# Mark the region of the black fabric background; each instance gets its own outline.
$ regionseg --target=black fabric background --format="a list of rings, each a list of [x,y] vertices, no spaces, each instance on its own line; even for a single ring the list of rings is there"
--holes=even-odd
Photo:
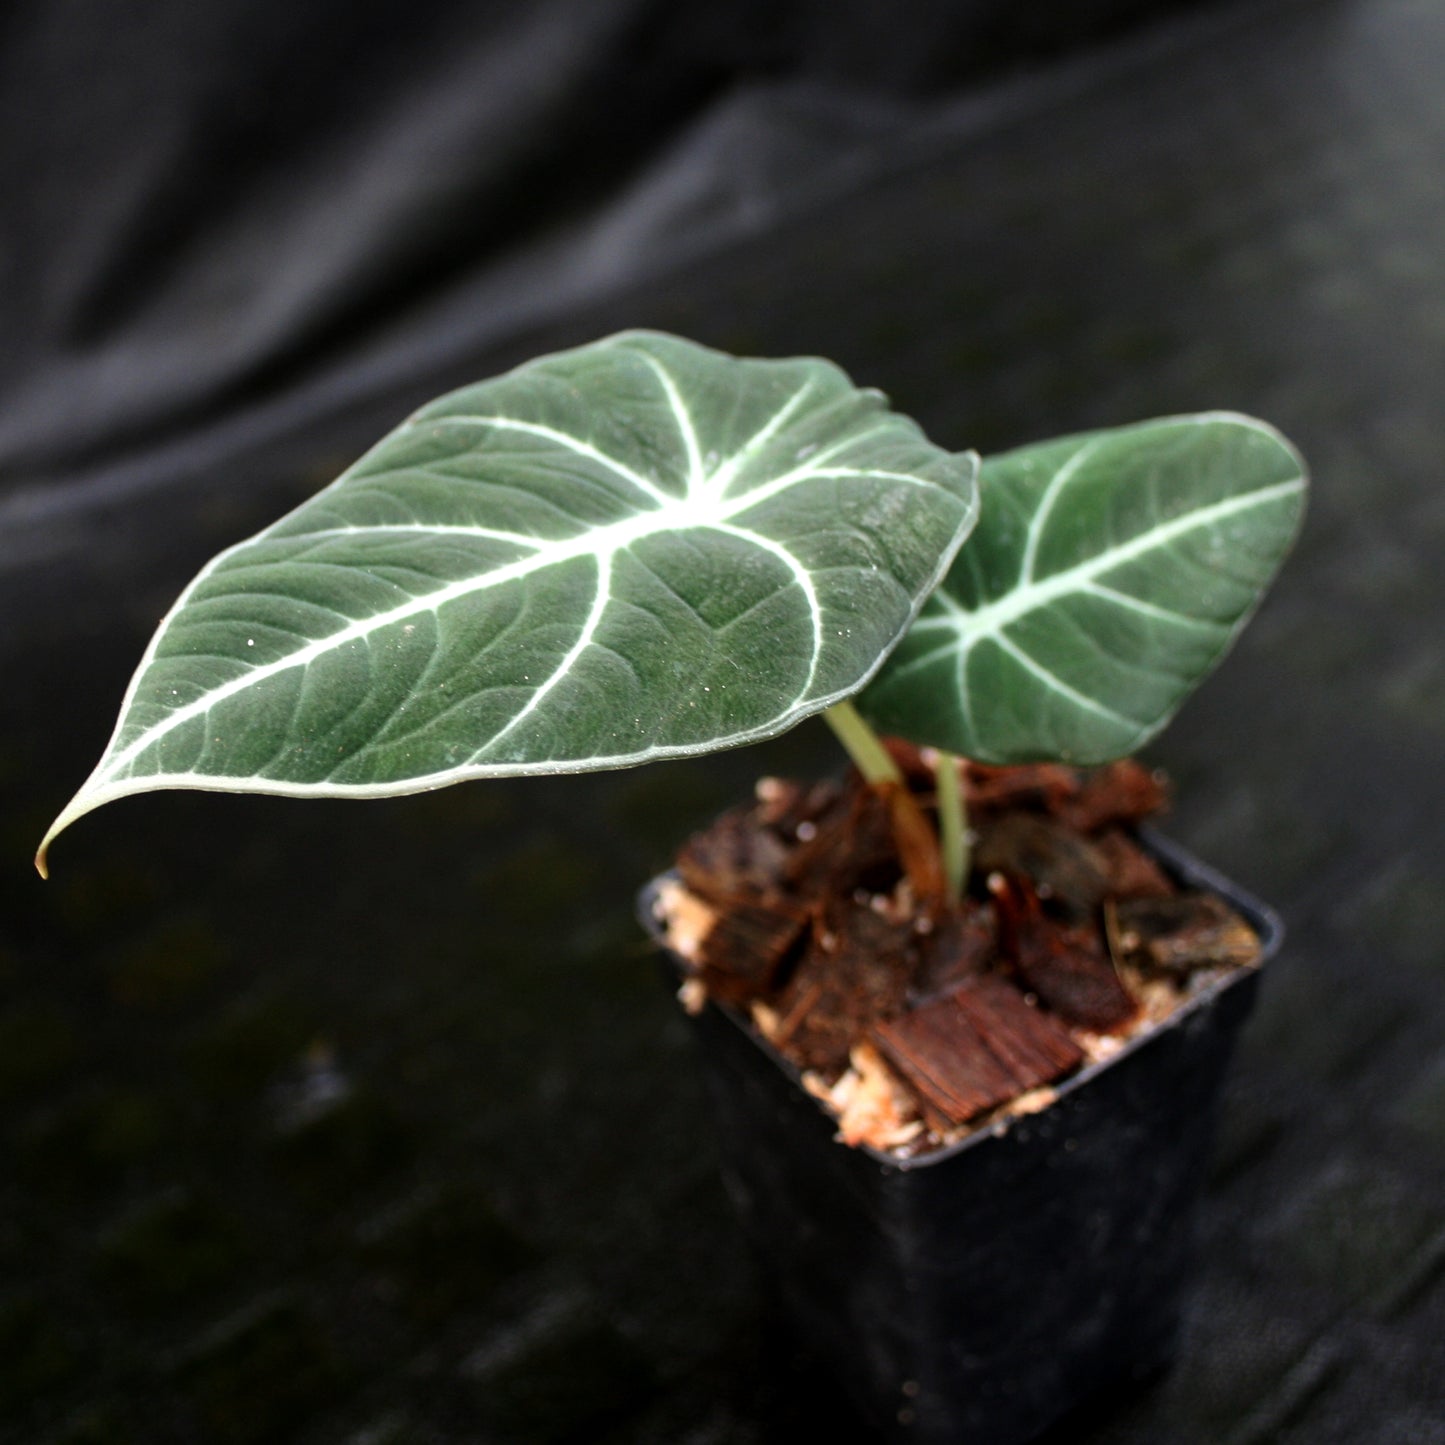
[[[1066,0],[1021,6],[997,0],[893,6],[869,0],[358,0],[48,1],[12,5],[0,27],[0,187],[6,197],[0,315],[0,489],[86,475],[217,418],[289,396],[293,413],[437,380],[583,301],[759,230],[865,169],[888,165],[900,146],[977,84],[1181,7],[1161,0]]]

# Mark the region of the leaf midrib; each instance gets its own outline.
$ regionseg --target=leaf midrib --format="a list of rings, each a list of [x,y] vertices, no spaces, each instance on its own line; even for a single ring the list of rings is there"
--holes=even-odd
[[[948,615],[922,618],[914,627],[931,631],[946,627],[957,631],[966,648],[984,637],[1000,633],[1004,627],[1068,594],[1082,590],[1100,576],[1196,530],[1250,508],[1297,494],[1304,486],[1303,478],[1296,478],[1200,508],[1153,528],[1096,556],[1039,581],[1030,581],[973,610],[963,606],[941,589],[934,597]]]
[[[618,552],[658,535],[713,528],[753,543],[789,565],[809,602],[815,632],[807,686],[811,686],[821,646],[821,618],[805,566],[781,544],[733,524],[733,519],[793,486],[818,478],[837,477],[886,479],[935,488],[939,485],[926,477],[867,468],[817,466],[885,428],[865,430],[824,451],[807,463],[750,491],[728,498],[710,495],[706,488],[686,496],[669,498],[664,505],[567,539],[542,543],[534,553],[477,576],[459,580],[316,639],[274,661],[255,666],[173,712],[138,736],[112,759],[105,776],[120,777],[132,762],[159,740],[228,699],[273,676],[305,666],[324,655],[423,613],[434,613],[450,602],[522,579],[544,569],[588,557],[596,558],[603,575]],[[196,585],[215,575],[227,558],[225,553],[196,579]],[[300,542],[310,534],[291,531],[283,540]],[[354,529],[359,532],[391,530],[383,525]],[[542,686],[550,688],[556,680],[555,672]]]

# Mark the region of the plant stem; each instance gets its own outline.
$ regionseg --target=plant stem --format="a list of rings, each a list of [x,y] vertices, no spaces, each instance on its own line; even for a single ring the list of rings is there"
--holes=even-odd
[[[961,761],[955,754],[938,750],[935,763],[936,792],[942,862],[949,902],[957,904],[961,899],[970,869],[970,853]]]
[[[932,827],[899,768],[876,734],[850,703],[845,701],[827,709],[823,715],[868,784],[887,804],[900,861],[911,883],[915,900],[926,915],[942,909],[947,903],[946,885],[936,830]]]
[[[866,781],[874,785],[886,783],[899,784],[903,782],[902,773],[873,730],[863,719],[851,702],[844,700],[828,708],[822,715]]]

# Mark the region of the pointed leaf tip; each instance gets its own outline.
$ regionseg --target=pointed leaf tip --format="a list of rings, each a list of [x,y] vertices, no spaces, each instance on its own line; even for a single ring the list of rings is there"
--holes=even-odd
[[[42,839],[34,856],[34,866],[41,879],[48,880],[50,876],[49,865],[49,853],[50,845],[65,826],[64,813],[51,826]]]
[[[106,800],[103,796],[95,797],[92,793],[93,774],[91,779],[71,798],[52,822],[43,837],[34,856],[34,866],[42,879],[49,880],[49,850],[55,839],[80,817],[89,812]]]

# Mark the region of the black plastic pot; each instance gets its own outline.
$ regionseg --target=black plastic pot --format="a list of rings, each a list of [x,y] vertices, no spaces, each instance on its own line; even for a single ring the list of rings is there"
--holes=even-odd
[[[1248,969],[1202,992],[1162,1027],[1132,1041],[1114,1058],[1072,1076],[1045,1111],[972,1134],[946,1149],[908,1162],[834,1141],[835,1123],[801,1087],[796,1072],[731,1011],[710,1005],[694,1020],[719,1130],[725,1182],[783,1313],[879,1433],[890,1440],[957,1445],[1023,1445],[1084,1400],[1163,1367],[1174,1352],[1197,1203],[1208,1162],[1224,1071],[1257,989],[1258,971]],[[1188,885],[1217,892],[1259,932],[1265,960],[1277,950],[1283,932],[1279,917],[1167,840],[1151,835],[1146,841],[1163,864]],[[641,917],[656,937],[653,884],[641,894]]]

